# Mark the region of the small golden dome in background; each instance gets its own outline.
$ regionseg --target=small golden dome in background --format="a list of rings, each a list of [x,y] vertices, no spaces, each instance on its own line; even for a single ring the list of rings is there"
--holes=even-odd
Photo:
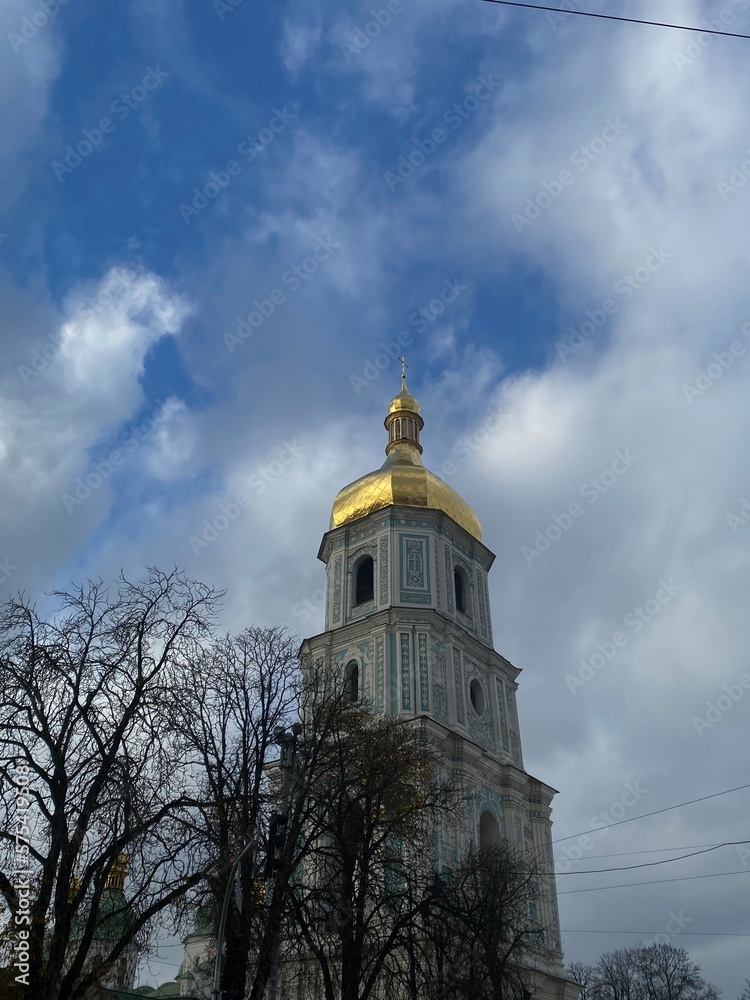
[[[107,875],[105,882],[105,888],[115,889],[124,890],[124,884],[127,873],[127,855],[122,851],[113,863]]]
[[[388,413],[391,414],[403,410],[419,414],[420,410],[419,403],[408,391],[405,378],[402,378],[402,391],[390,402]]]
[[[424,467],[421,457],[422,449],[418,436],[424,424],[417,401],[407,390],[405,374],[402,374],[402,391],[391,401],[385,421],[389,436],[385,462],[381,468],[362,477],[339,492],[334,502],[330,525],[332,529],[359,519],[390,505],[400,505],[442,510],[477,540],[481,540],[482,534],[480,521],[469,505],[445,482]]]

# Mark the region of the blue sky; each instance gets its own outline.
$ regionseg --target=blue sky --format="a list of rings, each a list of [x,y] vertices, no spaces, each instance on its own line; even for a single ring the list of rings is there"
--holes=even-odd
[[[400,380],[393,344],[406,350],[411,388],[422,404],[426,463],[435,471],[452,462],[451,482],[477,510],[496,560],[491,579],[497,648],[524,670],[519,697],[527,767],[561,792],[555,807],[555,836],[578,834],[614,805],[634,815],[746,783],[746,596],[750,582],[748,453],[750,140],[748,42],[455,0],[330,3],[293,0],[266,7],[195,0],[132,0],[106,5],[70,0],[45,17],[37,0],[6,0],[0,13],[0,288],[4,321],[0,334],[0,562],[3,588],[39,595],[72,580],[177,564],[226,591],[225,627],[285,623],[304,636],[321,630],[323,569],[314,557],[338,489],[381,463],[385,409]],[[689,920],[672,942],[685,945],[731,1000],[745,978],[748,925],[745,882],[750,856],[728,847],[697,859],[645,869],[659,878],[738,871],[731,877],[560,896],[566,956],[580,960],[666,932],[675,912]],[[747,791],[607,831],[576,867],[633,864],[641,855],[595,861],[594,855],[685,847],[743,839]],[[750,32],[750,4],[744,0],[590,1],[588,9],[702,25],[721,17],[729,31]],[[253,503],[208,543],[205,527],[248,488]],[[605,877],[564,874],[559,889],[606,884]],[[167,949],[145,978],[160,979],[177,953]],[[626,639],[610,662],[598,660],[618,632]],[[633,807],[622,805],[633,783],[646,790]],[[720,697],[730,706],[702,727]],[[638,869],[609,879],[640,881]]]

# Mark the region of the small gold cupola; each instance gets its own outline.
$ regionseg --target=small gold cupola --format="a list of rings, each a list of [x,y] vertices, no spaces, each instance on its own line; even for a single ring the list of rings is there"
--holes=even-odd
[[[419,440],[420,432],[424,425],[418,402],[408,391],[405,371],[402,371],[402,387],[400,393],[391,401],[384,424],[388,434],[388,444],[386,448],[386,456],[399,446],[416,447],[421,455],[423,449]]]
[[[105,888],[123,890],[127,871],[127,857],[125,853],[121,852],[113,863],[107,875],[105,883]]]
[[[448,484],[423,466],[420,433],[424,425],[418,401],[408,392],[405,370],[402,370],[402,387],[400,393],[392,399],[384,422],[388,435],[385,461],[381,468],[362,477],[341,490],[334,501],[330,525],[332,529],[366,516],[374,511],[393,505],[399,505],[434,509],[443,511],[478,541],[482,538],[481,524],[471,507]]]

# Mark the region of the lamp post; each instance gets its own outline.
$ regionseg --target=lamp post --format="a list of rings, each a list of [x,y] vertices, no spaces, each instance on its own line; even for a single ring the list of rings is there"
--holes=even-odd
[[[257,844],[254,838],[245,846],[230,867],[227,883],[223,900],[218,929],[213,981],[212,996],[213,1000],[220,1000],[220,988],[221,962],[229,903],[234,878],[239,863],[248,851]]]
[[[281,749],[280,765],[282,773],[282,786],[276,822],[269,836],[267,876],[273,879],[275,854],[278,845],[283,850],[288,818],[289,805],[298,739],[303,729],[302,723],[294,723],[288,731],[279,726],[275,732],[275,739]],[[280,932],[277,931],[273,943],[271,965],[267,990],[267,1000],[276,1000],[279,965]],[[278,829],[283,831],[280,839],[278,835]]]
[[[278,812],[274,816],[269,834],[268,859],[272,863],[277,844],[272,839],[279,828],[279,821],[283,821],[284,830],[288,816],[288,807],[292,784],[292,777],[298,739],[302,732],[303,726],[299,723],[294,723],[288,731],[281,727],[277,727],[274,733],[275,742],[281,747],[282,786]],[[212,1000],[221,1000],[221,991],[220,986],[222,955],[229,904],[234,878],[240,862],[250,849],[258,846],[255,838],[247,843],[230,867],[218,926],[212,990]],[[275,997],[278,968],[278,937],[275,943],[272,964],[268,987],[269,1000]]]

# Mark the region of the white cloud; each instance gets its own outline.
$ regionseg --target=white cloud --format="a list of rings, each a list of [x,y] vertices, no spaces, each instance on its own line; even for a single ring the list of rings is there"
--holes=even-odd
[[[283,33],[280,48],[282,61],[289,72],[293,75],[298,74],[318,48],[321,38],[321,28],[319,24],[312,26],[291,23],[288,19],[283,22]]]
[[[149,439],[145,455],[145,460],[149,476],[166,481],[176,479],[190,472],[198,434],[195,416],[190,411],[184,401],[170,396],[154,415],[155,429]]]
[[[136,416],[144,400],[140,380],[149,350],[164,336],[176,334],[187,313],[187,304],[169,291],[162,280],[152,273],[113,268],[97,284],[75,289],[66,302],[66,312],[49,338],[22,340],[16,351],[20,366],[8,370],[0,385],[0,473],[5,483],[0,516],[15,527],[5,543],[17,571],[12,586],[47,587],[62,560],[85,544],[102,523],[113,500],[114,470],[105,465],[116,445],[116,433]],[[178,413],[178,401],[168,403],[168,424],[185,426],[186,418]],[[160,452],[164,470],[169,449],[165,438],[153,447]],[[33,310],[21,320],[33,331]],[[173,463],[178,448],[173,440],[170,456]],[[104,454],[91,452],[104,444]],[[183,435],[181,449],[188,447]]]
[[[37,29],[30,18],[39,8],[22,0],[5,0],[0,9],[0,36],[4,52],[0,64],[0,133],[3,137],[3,151],[0,157],[0,211],[7,211],[24,189],[30,173],[27,166],[33,159],[36,148],[43,143],[41,128],[47,113],[50,86],[60,72],[63,47],[61,41],[63,16],[59,15]],[[9,245],[24,237],[19,233],[10,232]]]
[[[114,421],[130,411],[140,398],[139,379],[142,375],[148,352],[163,336],[176,334],[189,311],[185,301],[167,291],[162,280],[150,272],[113,267],[94,288],[80,289],[66,301],[67,319],[60,331],[58,357],[52,367],[52,374],[61,380],[63,391],[82,403],[86,401],[96,404],[100,418],[109,412]]]

